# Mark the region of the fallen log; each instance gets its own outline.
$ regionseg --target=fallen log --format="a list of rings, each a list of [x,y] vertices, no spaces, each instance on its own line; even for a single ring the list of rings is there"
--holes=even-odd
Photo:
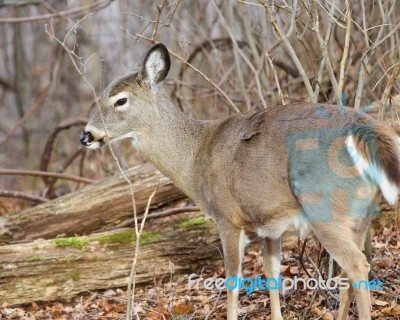
[[[80,293],[85,291],[127,286],[134,252],[135,237],[133,229],[125,228],[88,236],[50,239],[46,240],[40,239],[32,242],[0,246],[0,307],[4,302],[9,306],[40,301],[68,300]],[[188,274],[194,272],[200,272],[203,267],[221,258],[221,249],[217,231],[212,221],[205,219],[203,216],[182,220],[181,216],[165,218],[162,224],[153,225],[142,234],[140,252],[136,270],[136,284],[146,284],[166,276],[168,280],[174,274]]]
[[[133,228],[124,228],[87,236],[50,239],[38,239],[28,243],[20,243],[0,246],[0,307],[5,304],[11,306],[41,301],[68,301],[82,292],[127,286],[134,252],[135,238]],[[144,285],[163,278],[170,280],[172,276],[195,273],[200,274],[204,267],[221,263],[222,251],[217,229],[213,222],[199,213],[192,213],[188,219],[188,213],[183,216],[171,216],[155,219],[155,223],[147,223],[141,238],[140,252],[136,270],[136,285]],[[291,247],[296,243],[298,238],[296,233],[286,233],[282,245],[283,249]],[[261,248],[261,244],[257,241],[252,244],[257,250]],[[385,216],[393,217],[392,212],[385,212]]]
[[[119,176],[105,179],[77,191],[51,201],[14,213],[0,217],[0,243],[10,243],[23,240],[28,241],[40,238],[54,238],[59,235],[70,236],[83,233],[88,234],[105,226],[113,226],[126,219],[132,218],[133,214],[131,197],[128,184],[123,177]],[[131,169],[126,172],[127,177],[132,181],[138,215],[143,213],[147,205],[148,198],[153,192],[161,179],[165,178],[153,165],[148,163]],[[160,184],[153,199],[151,208],[156,208],[170,202],[184,197],[183,193],[172,183],[167,178]]]

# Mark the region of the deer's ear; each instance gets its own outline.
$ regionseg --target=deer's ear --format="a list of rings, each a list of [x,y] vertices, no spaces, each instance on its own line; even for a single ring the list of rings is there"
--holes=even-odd
[[[144,80],[149,82],[152,87],[155,86],[165,79],[169,71],[171,62],[168,50],[163,44],[155,44],[147,53],[143,61],[142,71],[142,75]]]

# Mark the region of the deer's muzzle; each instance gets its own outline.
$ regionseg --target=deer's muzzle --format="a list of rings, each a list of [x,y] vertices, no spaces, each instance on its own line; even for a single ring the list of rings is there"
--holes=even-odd
[[[90,145],[93,141],[94,139],[93,135],[89,132],[83,132],[80,136],[80,141],[82,145],[86,146]]]

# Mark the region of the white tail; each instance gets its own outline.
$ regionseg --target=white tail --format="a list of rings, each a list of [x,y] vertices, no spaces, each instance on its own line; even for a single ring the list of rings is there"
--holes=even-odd
[[[375,163],[364,158],[362,154],[357,150],[356,145],[354,141],[354,137],[351,135],[346,139],[346,143],[348,151],[351,156],[360,175],[364,176],[375,185],[379,185],[381,191],[384,197],[389,204],[395,205],[398,199],[399,189],[396,183],[390,182],[388,177],[388,173],[382,168],[380,163]]]

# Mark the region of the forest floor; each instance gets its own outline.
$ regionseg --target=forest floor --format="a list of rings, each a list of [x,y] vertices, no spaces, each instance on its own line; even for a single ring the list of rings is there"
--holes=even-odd
[[[167,273],[163,279],[154,279],[154,284],[135,289],[135,309],[140,319],[149,319],[153,320],[164,319],[184,320],[189,319],[226,319],[226,291],[205,290],[201,282],[200,289],[188,288],[188,276],[177,278]],[[125,288],[115,288],[102,291],[84,293],[69,302],[34,303],[15,308],[0,305],[0,319],[19,319],[23,320],[40,319],[52,319],[56,320],[67,319],[125,319],[127,293]],[[372,237],[373,259],[371,275],[374,280],[383,281],[383,290],[370,290],[373,319],[400,319],[400,222],[395,226],[375,231]],[[281,305],[284,319],[314,319],[333,320],[338,306],[338,290],[308,290],[287,290],[281,296]],[[257,290],[249,295],[242,291],[240,297],[240,319],[268,319],[270,314],[270,303],[267,291]],[[301,260],[310,275],[317,278],[320,272],[325,276],[323,267],[315,268],[325,264],[325,255],[321,246],[311,238],[307,243]],[[302,246],[299,242],[283,252],[281,271],[282,277],[301,277],[308,278],[300,262],[299,255]],[[260,244],[253,244],[246,251],[243,267],[243,277],[256,277],[263,274],[262,267],[262,252]],[[210,267],[199,271],[204,279],[225,277],[222,264]],[[350,319],[358,319],[354,298],[350,310]]]

